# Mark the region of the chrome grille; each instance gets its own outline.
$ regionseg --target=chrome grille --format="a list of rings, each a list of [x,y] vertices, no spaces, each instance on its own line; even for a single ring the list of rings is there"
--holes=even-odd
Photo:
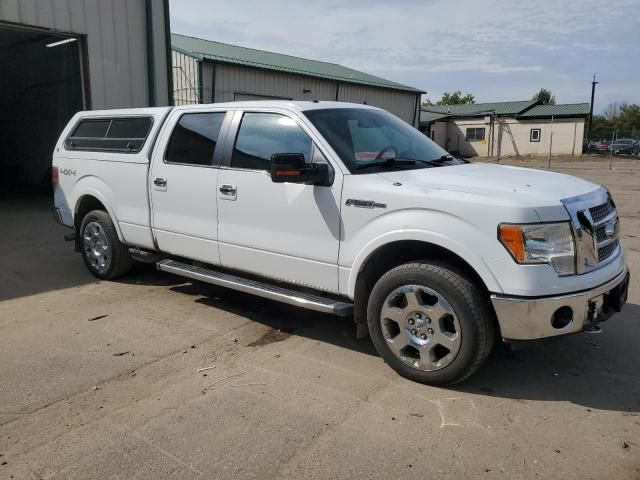
[[[617,257],[620,251],[617,209],[606,189],[602,188],[590,194],[570,198],[562,201],[571,218],[576,242],[577,274],[588,272],[600,267]]]
[[[613,209],[612,201],[607,201],[606,203],[590,208],[589,210],[592,219],[594,223],[599,223],[609,215]]]
[[[595,229],[597,241],[600,242],[606,241],[608,237],[606,231],[606,227],[605,225],[601,225]]]
[[[618,242],[617,240],[604,246],[598,249],[598,262],[602,262],[612,256],[618,247]]]

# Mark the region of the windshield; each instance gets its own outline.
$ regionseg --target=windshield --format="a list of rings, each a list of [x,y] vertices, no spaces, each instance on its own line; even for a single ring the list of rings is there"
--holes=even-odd
[[[352,108],[338,108],[334,109],[311,110],[304,113],[332,147],[352,173],[370,173],[390,168],[403,169],[411,169],[453,165],[464,163],[450,156],[446,151],[410,125],[391,114],[380,110]]]

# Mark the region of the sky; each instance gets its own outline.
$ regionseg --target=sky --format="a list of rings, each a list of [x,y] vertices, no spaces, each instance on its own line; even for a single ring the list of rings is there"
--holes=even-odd
[[[558,103],[589,102],[593,73],[598,79],[594,112],[602,112],[611,101],[640,103],[640,0],[397,0],[393,1],[371,0],[236,0],[232,1],[170,0],[171,32],[253,48],[337,63],[426,91],[429,99],[437,101],[445,91],[459,90],[475,95],[476,102],[527,100],[542,87],[552,90]]]

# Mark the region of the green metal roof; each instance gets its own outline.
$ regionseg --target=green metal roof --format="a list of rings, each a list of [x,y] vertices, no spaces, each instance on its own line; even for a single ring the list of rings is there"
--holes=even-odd
[[[540,105],[535,101],[530,100],[528,101],[520,101],[489,103],[434,106],[427,106],[422,108],[420,116],[420,124],[426,124],[447,117],[453,117],[478,116],[492,112],[502,116],[511,116],[519,118],[565,117],[588,116],[590,108],[590,103],[565,104],[551,105]]]
[[[437,113],[443,113],[452,116],[457,116],[478,115],[490,112],[494,112],[498,115],[516,115],[534,106],[537,102],[533,100],[526,100],[524,101],[498,102],[488,103],[464,104],[433,106],[422,107],[427,111]]]
[[[333,63],[324,62],[238,46],[207,40],[171,33],[172,48],[197,58],[226,63],[286,72],[332,80],[411,92],[417,94],[426,92]]]
[[[578,103],[576,104],[541,105],[537,105],[530,109],[518,115],[520,117],[549,117],[553,116],[557,117],[568,116],[589,116],[590,104],[588,103]]]
[[[440,119],[448,117],[449,115],[442,113],[433,112],[429,111],[422,110],[420,113],[420,124],[428,123],[439,120]]]

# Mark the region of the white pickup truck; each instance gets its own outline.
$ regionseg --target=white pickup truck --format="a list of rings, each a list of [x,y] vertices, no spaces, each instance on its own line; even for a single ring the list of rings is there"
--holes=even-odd
[[[72,229],[66,237],[74,240],[89,270],[100,279],[112,279],[127,273],[135,259],[157,264],[157,269],[307,308],[354,318],[359,337],[369,333],[381,357],[402,376],[428,384],[451,384],[467,378],[486,360],[497,336],[511,343],[595,329],[625,303],[630,275],[619,239],[618,214],[607,189],[577,178],[556,173],[488,164],[471,164],[454,158],[414,128],[383,110],[363,105],[328,102],[261,101],[174,107],[81,112],[74,116],[60,136],[52,158],[56,221]]]

